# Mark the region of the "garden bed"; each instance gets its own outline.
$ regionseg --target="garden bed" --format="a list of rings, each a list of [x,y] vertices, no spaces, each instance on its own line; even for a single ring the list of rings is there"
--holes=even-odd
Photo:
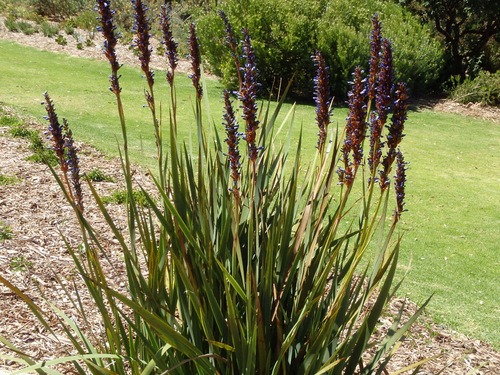
[[[81,240],[79,226],[69,205],[65,200],[47,165],[28,162],[24,159],[31,154],[27,140],[8,136],[9,127],[0,127],[0,173],[18,178],[18,183],[10,185],[0,185],[0,219],[12,230],[12,238],[0,242],[0,268],[2,275],[38,303],[42,302],[39,291],[50,301],[54,303],[73,319],[82,323],[82,317],[78,315],[68,296],[55,279],[62,280],[70,296],[75,296],[74,284],[78,286],[80,291],[84,289],[84,284],[77,272],[62,238],[61,232],[76,249]],[[431,317],[425,316],[414,325],[391,362],[390,369],[395,370],[434,356],[439,357],[424,365],[420,374],[433,374],[444,368],[443,375],[467,374],[476,367],[480,369],[474,374],[495,375],[500,365],[500,353],[493,350],[489,344],[460,335],[433,323]],[[55,328],[56,338],[41,326],[23,301],[4,286],[0,286],[0,334],[39,361],[67,355],[71,352],[71,345],[60,328]],[[122,278],[127,276],[122,268],[120,248],[92,200],[88,189],[84,186],[86,216],[105,240],[107,253],[112,262],[102,262],[106,267],[105,272],[113,276],[113,287],[121,292]],[[120,162],[116,159],[110,159],[90,146],[79,143],[82,173],[98,169],[113,178],[116,182],[95,182],[96,187],[102,196],[123,188]],[[126,228],[126,209],[124,205],[108,204],[108,208],[118,227]],[[380,321],[379,333],[383,334],[390,326],[402,301],[394,300],[384,319]],[[134,173],[135,182],[147,188],[152,186],[148,175],[137,166]],[[89,318],[90,330],[98,332],[101,324],[97,313]],[[11,371],[17,367],[15,363],[0,359],[0,369]],[[32,119],[25,119],[30,127],[43,131],[45,127]],[[409,317],[416,309],[416,305],[409,302],[405,313]],[[0,347],[0,354],[9,354],[5,347]],[[83,293],[81,297],[85,305],[88,297]],[[52,324],[57,327],[56,317],[53,313]]]

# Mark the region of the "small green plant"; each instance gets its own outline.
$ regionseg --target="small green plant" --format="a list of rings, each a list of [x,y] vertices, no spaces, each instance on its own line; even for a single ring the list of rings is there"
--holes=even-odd
[[[4,115],[0,116],[0,125],[10,126],[14,126],[17,127],[21,126],[21,121],[18,117],[9,115]]]
[[[65,33],[68,35],[74,35],[75,31],[72,25],[68,24],[65,27]]]
[[[109,182],[114,182],[114,179],[103,171],[98,168],[96,168],[86,174],[86,175],[91,181],[98,182],[108,181]]]
[[[9,128],[9,133],[12,137],[19,138],[26,138],[30,139],[33,137],[38,137],[38,132],[35,130],[29,129],[23,126],[19,125],[18,125],[10,129]]]
[[[83,50],[84,48],[83,44],[80,42],[78,42],[76,46],[78,50]]]
[[[5,241],[3,240],[11,239],[12,237],[13,232],[11,231],[10,226],[6,225],[2,222],[0,222],[0,241]]]
[[[30,261],[26,260],[24,256],[18,256],[11,258],[10,265],[10,267],[13,271],[18,272],[22,272],[27,271],[31,268],[33,267],[33,263]]]
[[[41,26],[41,30],[44,36],[52,38],[53,37],[59,33],[59,30],[57,26],[53,25],[46,21],[44,21]]]
[[[106,204],[126,204],[130,200],[129,196],[129,192],[126,190],[117,190],[113,192],[112,191],[111,195],[102,197],[102,202]],[[142,190],[136,190],[132,192],[134,202],[138,203],[141,206],[145,206],[145,207],[149,206],[149,202],[148,197]]]
[[[85,40],[85,45],[86,47],[90,47],[94,46],[94,42],[90,39],[89,38]]]
[[[57,38],[55,39],[56,43],[63,46],[67,45],[67,41],[65,37],[63,35],[59,34]]]
[[[19,179],[15,176],[11,176],[5,175],[0,173],[0,185],[13,185],[17,183],[18,183]]]

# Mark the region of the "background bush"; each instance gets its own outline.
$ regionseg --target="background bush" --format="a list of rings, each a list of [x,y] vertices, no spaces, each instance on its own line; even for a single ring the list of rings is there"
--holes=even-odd
[[[478,76],[474,79],[467,78],[464,82],[455,86],[451,92],[451,98],[461,103],[479,103],[487,105],[493,105],[500,106],[500,70],[493,74],[486,71],[481,71]]]
[[[312,78],[314,68],[310,63],[310,55],[318,48],[326,58],[330,69],[334,93],[338,99],[344,98],[348,88],[347,83],[355,66],[360,65],[367,69],[366,61],[369,54],[368,38],[373,14],[378,13],[384,25],[384,35],[393,42],[395,62],[398,80],[407,81],[413,94],[437,87],[443,60],[442,46],[433,38],[428,28],[422,25],[417,18],[399,5],[387,1],[349,0],[336,0],[332,1],[318,0],[296,0],[284,2],[277,0],[249,0],[244,3],[236,0],[228,0],[219,5],[227,14],[237,35],[242,27],[246,27],[250,30],[260,68],[260,81],[265,89],[269,89],[276,79],[282,78],[287,82],[296,71],[292,90],[294,95],[310,97],[313,86]],[[223,24],[215,9],[205,13],[196,12],[199,37],[204,48],[203,52],[213,72],[222,77],[226,84],[230,82],[235,85],[233,64],[228,53],[228,47],[222,43],[225,37]]]

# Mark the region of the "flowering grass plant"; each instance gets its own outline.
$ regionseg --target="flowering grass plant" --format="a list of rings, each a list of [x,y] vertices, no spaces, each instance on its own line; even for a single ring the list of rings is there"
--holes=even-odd
[[[238,93],[223,92],[223,123],[204,123],[203,91],[198,42],[194,23],[190,26],[189,48],[192,64],[193,106],[199,146],[194,154],[178,142],[175,90],[176,46],[170,34],[168,5],[162,11],[161,23],[169,68],[166,78],[172,93],[166,133],[170,139],[169,150],[163,150],[164,128],[152,89],[160,80],[149,67],[149,22],[145,2],[133,1],[136,17],[136,42],[147,85],[144,102],[151,112],[157,147],[158,171],[155,175],[156,194],[142,190],[140,201],[135,190],[128,156],[126,119],[121,100],[120,64],[114,49],[117,38],[109,2],[97,1],[106,53],[111,65],[110,90],[115,95],[122,132],[121,157],[126,187],[128,222],[127,234],[117,228],[90,179],[86,179],[90,194],[84,199],[94,199],[122,248],[128,291],[125,295],[112,289],[102,266],[107,251],[85,216],[76,152],[67,122],[60,126],[51,99],[45,94],[53,146],[61,161],[62,179],[53,171],[79,221],[84,241],[82,249],[68,248],[102,319],[102,333],[89,333],[52,305],[76,351],[74,355],[38,364],[0,337],[27,367],[17,372],[60,373],[49,366],[63,362],[72,362],[76,373],[109,374],[381,374],[401,339],[423,309],[402,323],[403,306],[386,336],[374,340],[377,323],[398,286],[393,284],[401,239],[394,233],[404,209],[405,163],[399,147],[406,117],[406,88],[401,83],[395,89],[390,42],[373,37],[369,79],[359,67],[354,73],[349,100],[349,116],[343,132],[330,124],[331,101],[327,69],[319,51],[314,54],[312,63],[317,64],[316,90],[318,139],[317,158],[305,168],[301,165],[301,142],[292,147],[289,137],[281,145],[277,138],[286,125],[291,129],[294,123],[275,124],[282,101],[273,112],[257,105],[258,71],[249,30],[242,30],[240,85]],[[0,276],[0,281],[17,293],[52,333],[44,312],[27,296]],[[228,19],[222,14],[233,55],[238,47]],[[88,314],[86,307],[74,301],[82,317]],[[295,160],[288,160],[289,147],[297,148]],[[208,139],[206,129],[214,125],[214,139]],[[350,223],[348,217],[358,209],[358,219]],[[380,23],[374,18],[375,35],[380,34]],[[218,137],[224,129],[227,137]],[[369,128],[369,142],[364,140]],[[284,173],[289,163],[291,172]]]

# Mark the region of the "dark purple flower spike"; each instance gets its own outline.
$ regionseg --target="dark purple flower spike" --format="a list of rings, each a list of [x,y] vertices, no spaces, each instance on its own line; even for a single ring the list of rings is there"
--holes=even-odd
[[[60,123],[57,116],[53,103],[50,97],[46,91],[43,95],[44,95],[45,102],[43,103],[48,114],[46,118],[49,122],[49,127],[48,131],[49,137],[47,138],[53,142],[53,149],[60,161],[61,169],[65,175],[68,170],[68,168],[65,157],[65,140],[63,132],[63,127]]]
[[[371,50],[369,64],[368,89],[368,98],[371,102],[375,97],[375,90],[377,78],[379,67],[381,47],[381,33],[382,27],[377,14],[376,13],[372,20],[373,28],[371,32],[370,42]]]
[[[397,167],[395,179],[395,188],[397,204],[396,219],[399,219],[400,215],[405,211],[404,209],[405,201],[404,203],[405,195],[406,171],[407,170],[406,163],[402,154],[399,150],[396,155],[397,163]]]
[[[116,27],[113,22],[113,17],[114,11],[111,10],[109,1],[97,0],[97,9],[102,17],[99,17],[101,24],[97,29],[103,33],[104,41],[104,52],[111,65],[111,70],[110,81],[111,85],[110,89],[114,94],[118,96],[121,90],[119,83],[118,71],[121,66],[118,61],[115,49],[119,37],[116,31]]]
[[[363,152],[362,148],[366,133],[366,95],[366,80],[362,78],[363,72],[358,65],[353,74],[352,88],[348,95],[348,103],[349,111],[346,126],[346,137],[342,149],[344,168],[339,170],[340,181],[348,186],[352,186],[358,167],[362,164]],[[352,154],[352,161],[349,159]]]
[[[228,147],[228,151],[227,155],[229,159],[231,171],[231,177],[233,181],[233,187],[232,190],[237,200],[239,197],[239,192],[238,183],[240,175],[239,171],[240,165],[240,159],[241,157],[239,153],[238,147],[240,135],[238,132],[238,125],[237,123],[228,91],[224,89],[224,105],[225,109],[223,117],[227,137],[225,141]]]
[[[189,36],[189,45],[190,51],[189,58],[191,59],[192,69],[192,74],[189,76],[192,80],[193,86],[195,87],[198,100],[201,100],[203,93],[201,85],[201,59],[200,55],[198,39],[196,33],[195,24],[191,23],[190,27]]]
[[[226,34],[226,43],[230,46],[231,50],[231,55],[235,62],[238,78],[240,91],[242,86],[242,81],[240,64],[239,55],[237,51],[237,44],[232,27],[226,14],[221,10],[219,14],[224,22]]]
[[[177,66],[178,61],[177,52],[177,44],[174,40],[171,28],[171,19],[170,15],[171,9],[171,4],[165,4],[161,6],[160,23],[163,36],[163,40],[161,43],[165,45],[166,52],[165,52],[168,62],[170,70],[167,73],[167,80],[171,86],[174,80],[175,70]]]
[[[382,141],[382,130],[386,122],[394,99],[393,95],[394,87],[394,73],[391,43],[386,39],[382,39],[382,55],[379,70],[377,77],[377,84],[375,98],[376,115],[374,112],[370,116],[371,127],[369,165],[373,174],[379,165],[382,152],[381,150],[384,145]]]
[[[406,84],[402,83],[398,83],[396,93],[395,92],[396,99],[394,103],[394,109],[391,121],[391,125],[385,127],[388,129],[387,142],[388,151],[382,162],[383,169],[380,172],[380,177],[379,182],[382,190],[385,190],[389,183],[388,179],[388,175],[395,160],[397,152],[396,150],[403,137],[404,126],[407,116],[407,110],[408,106],[407,103],[408,97]]]
[[[328,69],[322,55],[318,50],[315,55],[312,56],[314,63],[317,68],[316,75],[314,79],[315,87],[314,99],[316,103],[316,120],[319,130],[317,147],[321,152],[324,148],[327,136],[327,131],[330,121],[331,112],[330,107],[331,98]]]
[[[139,59],[141,64],[141,68],[144,73],[148,83],[148,86],[152,89],[154,82],[154,73],[150,68],[150,64],[152,49],[150,45],[150,26],[146,15],[147,9],[146,5],[140,0],[131,0],[135,13],[135,25],[133,29],[136,33],[136,38],[135,40],[136,46],[139,52]]]
[[[67,191],[71,199],[79,210],[83,213],[83,196],[80,181],[80,176],[78,164],[77,150],[74,144],[71,130],[69,129],[67,121],[63,119],[63,125],[61,125],[58,119],[53,102],[47,92],[44,92],[45,106],[48,116],[45,118],[50,122],[48,134],[50,134],[49,139],[54,143],[52,147],[59,159],[61,170],[63,174],[64,181],[67,187]],[[70,172],[71,184],[68,178],[68,170]]]
[[[73,196],[74,202],[78,209],[83,213],[83,195],[81,187],[80,179],[79,160],[77,153],[78,149],[75,147],[72,132],[69,128],[67,121],[63,118],[63,126],[65,134],[65,147],[67,151],[67,164],[69,167],[72,187],[73,189]]]
[[[241,69],[244,71],[242,86],[238,94],[239,98],[242,103],[243,113],[242,117],[245,121],[246,127],[245,139],[248,145],[249,153],[249,159],[253,162],[257,160],[258,149],[256,145],[256,132],[259,127],[259,122],[257,119],[257,105],[256,101],[258,85],[257,78],[258,75],[256,65],[256,60],[250,37],[247,29],[241,29],[244,36],[243,47],[244,56],[246,60],[245,66]]]

